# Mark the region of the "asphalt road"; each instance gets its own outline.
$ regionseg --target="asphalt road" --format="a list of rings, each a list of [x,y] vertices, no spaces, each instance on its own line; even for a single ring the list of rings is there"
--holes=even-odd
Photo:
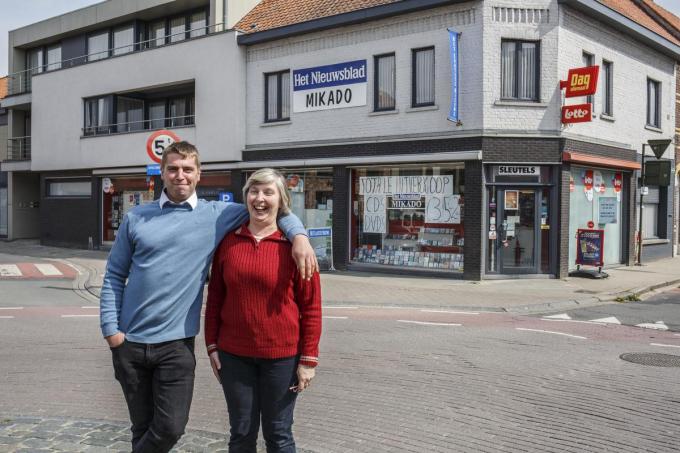
[[[620,359],[622,353],[654,353],[680,357],[680,334],[613,324],[558,321],[510,314],[432,310],[337,307],[325,309],[320,367],[313,386],[299,397],[294,428],[299,448],[311,452],[602,452],[676,452],[680,434],[680,368],[639,365]],[[73,304],[51,302],[66,291],[26,285],[23,294],[32,304],[0,304],[0,417],[27,416],[127,421],[127,413],[118,384],[114,381],[109,352],[100,337],[96,306],[85,304],[73,293]],[[224,433],[228,423],[222,391],[212,374],[200,339],[197,350],[197,381],[189,428]]]

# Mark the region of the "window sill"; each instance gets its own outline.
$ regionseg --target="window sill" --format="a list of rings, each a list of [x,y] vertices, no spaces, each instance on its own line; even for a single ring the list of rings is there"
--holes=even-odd
[[[651,131],[659,133],[663,133],[663,131],[662,129],[655,126],[649,125],[645,125],[645,129]]]
[[[611,122],[615,122],[615,117],[603,113],[598,117],[602,120]]]
[[[427,105],[429,106],[415,107],[411,107],[406,109],[406,113],[420,112],[423,111],[432,111],[439,110],[439,109],[438,105]]]
[[[643,246],[648,245],[656,245],[669,244],[671,240],[666,239],[662,239],[660,238],[658,239],[643,239]]]
[[[265,127],[280,126],[293,124],[291,120],[285,120],[283,121],[275,121],[262,123],[261,122],[260,127]]]
[[[496,100],[494,103],[495,106],[523,107],[534,108],[547,108],[548,104],[546,103],[530,101],[523,101],[501,100]]]
[[[400,113],[398,109],[393,109],[391,110],[382,110],[370,112],[369,111],[368,116],[379,116],[396,114]]]

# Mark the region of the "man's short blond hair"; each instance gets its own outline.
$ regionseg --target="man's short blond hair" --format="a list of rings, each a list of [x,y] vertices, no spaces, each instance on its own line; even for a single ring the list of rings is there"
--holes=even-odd
[[[180,155],[184,159],[194,157],[197,167],[200,171],[200,164],[199,153],[196,147],[192,144],[186,141],[178,141],[180,142],[175,142],[165,148],[162,155],[161,162],[161,169],[164,170],[167,162],[167,156],[171,154],[176,154]]]
[[[286,181],[283,175],[277,170],[270,168],[264,168],[256,171],[249,177],[243,189],[243,193],[244,203],[247,199],[247,194],[251,186],[258,184],[267,184],[274,183],[279,192],[280,196],[279,214],[286,215],[290,213],[291,207],[291,197],[287,187]]]

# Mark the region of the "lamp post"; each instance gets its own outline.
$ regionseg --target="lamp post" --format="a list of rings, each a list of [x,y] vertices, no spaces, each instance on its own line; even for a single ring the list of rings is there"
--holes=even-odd
[[[645,183],[645,147],[649,146],[657,159],[661,159],[661,158],[672,141],[671,139],[658,139],[654,140],[650,140],[646,143],[642,143],[641,173],[640,180],[639,216],[638,241],[638,252],[636,265],[641,266],[642,262],[641,257],[642,257],[643,237],[642,227],[643,221],[642,217],[643,211],[643,203]]]

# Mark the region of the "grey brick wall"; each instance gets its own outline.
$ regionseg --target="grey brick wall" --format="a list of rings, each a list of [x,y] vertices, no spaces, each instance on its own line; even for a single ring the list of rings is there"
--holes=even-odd
[[[558,195],[560,205],[558,208],[558,223],[559,227],[558,234],[558,261],[557,278],[564,278],[568,276],[569,262],[569,220],[570,198],[570,177],[571,165],[565,163],[560,168]]]
[[[484,162],[516,162],[539,163],[545,162],[555,163],[561,161],[561,154],[560,143],[558,139],[535,138],[499,138],[483,137],[482,142],[483,158]]]
[[[484,262],[483,255],[483,240],[485,211],[483,207],[484,192],[485,188],[483,182],[483,166],[481,161],[466,161],[465,166],[465,190],[464,199],[465,203],[464,232],[465,237],[464,254],[464,278],[470,280],[480,280],[482,276]]]
[[[337,166],[333,168],[333,223],[332,221],[333,233],[332,241],[333,249],[333,262],[335,268],[339,270],[346,270],[350,257],[349,231],[350,187],[349,175],[351,171],[345,167]]]

